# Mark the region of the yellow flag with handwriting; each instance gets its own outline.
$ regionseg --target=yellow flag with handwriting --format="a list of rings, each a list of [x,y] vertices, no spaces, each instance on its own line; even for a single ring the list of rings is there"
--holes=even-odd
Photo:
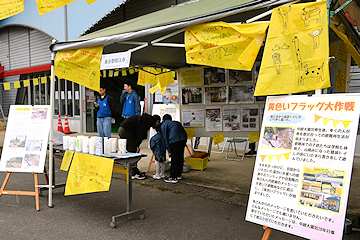
[[[297,4],[285,6],[281,6],[274,9],[272,14],[259,74],[257,82],[254,96],[284,94],[302,92],[330,87],[329,66],[328,68],[329,47],[328,26],[326,2],[313,2],[311,3]]]
[[[0,2],[0,20],[10,17],[19,13],[23,11],[24,9],[24,0],[16,0],[18,1],[12,0],[3,0],[1,1]]]
[[[224,135],[221,131],[221,133],[215,134],[212,135],[214,143],[214,145],[216,145],[220,143],[224,142]]]
[[[46,13],[61,7],[66,5],[74,1],[75,0],[36,0],[39,13],[39,15],[42,15]]]
[[[75,153],[73,159],[68,176],[65,189],[65,196],[72,195],[104,191],[108,191],[110,186],[114,160],[109,158],[99,157],[87,154]]]
[[[259,140],[259,132],[257,131],[255,132],[253,132],[248,134],[249,142],[250,143],[258,142]]]
[[[194,64],[210,66],[222,68],[242,70],[250,71],[252,68],[264,39],[268,23],[255,23],[234,25],[223,22],[215,22],[196,25],[186,28],[185,35],[186,63],[190,64]]]
[[[88,4],[89,5],[97,0],[86,0]]]
[[[58,51],[55,60],[55,75],[59,78],[63,78],[77,83],[94,90],[99,92],[100,84],[100,63],[103,50],[103,46],[97,46],[93,47],[90,47],[72,50],[68,50]]]

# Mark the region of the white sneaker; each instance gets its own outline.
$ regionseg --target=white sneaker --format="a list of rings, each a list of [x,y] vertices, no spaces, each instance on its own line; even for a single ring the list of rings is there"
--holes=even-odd
[[[162,178],[165,178],[165,174],[160,174],[161,179]]]
[[[177,180],[181,180],[182,179],[181,175],[180,177],[177,177]]]
[[[161,179],[161,176],[156,174],[154,175],[153,176],[154,179],[159,179],[157,180]]]

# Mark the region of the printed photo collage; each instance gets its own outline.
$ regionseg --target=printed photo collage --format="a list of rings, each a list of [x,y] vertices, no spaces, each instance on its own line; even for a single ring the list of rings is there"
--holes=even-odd
[[[259,103],[265,103],[266,99],[266,96],[255,97],[254,94],[256,81],[260,67],[259,63],[256,61],[252,71],[235,70],[212,67],[197,68],[182,70],[180,71],[181,85],[180,92],[182,105],[199,105],[224,104]]]

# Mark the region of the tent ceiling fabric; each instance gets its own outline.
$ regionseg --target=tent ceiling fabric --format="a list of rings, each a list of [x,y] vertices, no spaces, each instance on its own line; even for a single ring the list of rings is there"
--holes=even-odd
[[[242,22],[249,18],[266,11],[275,6],[286,3],[293,2],[293,0],[273,0],[267,1],[237,0],[223,1],[220,5],[218,0],[195,0],[177,6],[165,9],[117,24],[83,36],[72,41],[52,44],[49,48],[53,51],[82,48],[91,46],[104,45],[104,53],[110,53],[126,51],[136,47],[135,45],[124,45],[119,42],[130,40],[149,42],[177,30],[185,28],[192,25],[217,20]],[[149,46],[138,51],[132,52],[131,65],[147,65],[156,64],[173,69],[186,66],[185,55],[185,48],[179,48],[161,47]],[[183,34],[182,33],[165,40],[163,42],[176,43],[184,43]]]

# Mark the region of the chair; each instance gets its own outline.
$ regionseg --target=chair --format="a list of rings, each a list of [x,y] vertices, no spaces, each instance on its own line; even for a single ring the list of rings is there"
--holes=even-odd
[[[245,154],[246,149],[249,142],[249,139],[247,138],[230,138],[226,141],[225,145],[228,144],[228,146],[225,158],[226,158],[226,160],[242,161],[243,161]],[[237,154],[236,145],[236,143],[245,143],[244,151],[243,152],[242,156]],[[240,159],[230,158],[228,156],[229,150],[232,143],[236,156],[241,157],[241,160]]]

